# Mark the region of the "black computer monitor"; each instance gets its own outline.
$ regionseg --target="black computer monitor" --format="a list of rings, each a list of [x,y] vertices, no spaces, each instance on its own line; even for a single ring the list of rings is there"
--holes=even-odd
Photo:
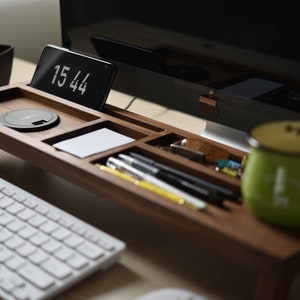
[[[61,14],[64,46],[102,57],[116,63],[118,71],[113,88],[118,90],[207,120],[239,131],[246,132],[255,125],[263,122],[282,119],[300,119],[300,43],[299,39],[300,25],[297,9],[286,2],[274,1],[223,1],[219,0],[205,1],[178,0],[168,1],[127,1],[115,0],[107,1],[61,0]]]

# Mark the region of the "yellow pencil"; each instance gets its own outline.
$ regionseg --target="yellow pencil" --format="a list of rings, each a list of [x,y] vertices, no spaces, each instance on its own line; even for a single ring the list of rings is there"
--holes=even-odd
[[[131,182],[136,185],[151,191],[164,197],[179,204],[180,205],[188,207],[194,210],[198,210],[198,208],[194,205],[192,203],[188,203],[186,200],[179,196],[175,194],[157,186],[144,180],[141,180],[134,177],[122,171],[115,169],[113,169],[107,166],[99,164],[95,165],[102,170],[103,170],[114,175],[127,181]]]

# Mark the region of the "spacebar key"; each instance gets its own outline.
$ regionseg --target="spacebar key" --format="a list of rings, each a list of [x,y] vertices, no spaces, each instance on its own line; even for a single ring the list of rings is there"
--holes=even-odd
[[[36,266],[27,264],[19,269],[17,272],[31,283],[37,287],[44,290],[48,288],[54,284],[55,280],[48,274]]]

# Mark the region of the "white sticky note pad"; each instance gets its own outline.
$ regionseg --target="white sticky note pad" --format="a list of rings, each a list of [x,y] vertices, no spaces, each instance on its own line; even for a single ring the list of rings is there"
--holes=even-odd
[[[71,154],[80,158],[84,158],[122,145],[132,142],[134,139],[106,128],[104,128],[85,134],[81,135],[77,137],[69,139],[53,144],[53,147]]]

